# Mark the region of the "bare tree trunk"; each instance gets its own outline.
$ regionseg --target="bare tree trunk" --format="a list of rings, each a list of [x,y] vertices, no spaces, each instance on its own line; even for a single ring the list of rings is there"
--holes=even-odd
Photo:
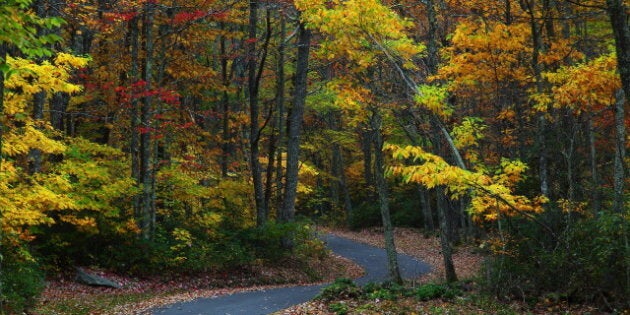
[[[621,213],[624,209],[624,200],[625,152],[625,127],[624,123],[625,117],[625,104],[630,93],[630,30],[628,12],[629,9],[623,0],[606,0],[607,9],[614,35],[617,57],[617,66],[622,82],[622,89],[618,91],[616,95],[615,114],[616,144],[614,181],[614,190],[615,194],[614,203],[614,210]]]
[[[339,144],[334,144],[332,148],[332,165],[334,180],[332,184],[336,189],[331,189],[331,197],[334,202],[341,203],[343,198],[343,207],[347,224],[352,214],[352,204],[345,174],[345,169],[342,149]]]
[[[628,13],[629,9],[624,0],[606,0],[607,10],[609,16],[615,39],[616,52],[617,58],[617,66],[622,82],[622,86],[627,98],[630,93],[630,30]]]
[[[427,64],[429,69],[429,73],[436,74],[438,69],[439,59],[438,51],[439,47],[438,36],[438,25],[437,14],[434,1],[432,0],[428,0],[426,3],[427,11],[427,15],[429,26],[429,32],[428,34],[429,38],[427,46]]]
[[[430,200],[427,196],[427,191],[422,187],[418,187],[418,193],[420,200],[421,208],[423,216],[423,226],[426,233],[433,231],[435,228],[431,207]]]
[[[370,121],[372,131],[374,131],[374,172],[379,200],[381,214],[384,231],[385,245],[388,261],[388,270],[390,280],[396,283],[402,283],[394,239],[394,233],[390,215],[387,184],[384,175],[383,146],[383,140],[381,131],[382,125],[382,119],[376,108],[372,111],[371,123]]]
[[[597,168],[597,160],[595,143],[596,143],[594,128],[592,119],[592,116],[589,116],[587,129],[589,141],[589,153],[590,159],[591,179],[591,183],[592,206],[593,214],[597,215],[600,210],[601,204],[600,186],[599,175]]]
[[[293,106],[291,110],[288,125],[286,184],[283,209],[279,215],[279,219],[283,222],[289,222],[293,220],[295,211],[295,206],[298,178],[299,149],[303,115],[307,90],[308,59],[310,47],[311,31],[306,28],[304,24],[300,24],[298,38],[298,48],[293,101]]]
[[[131,157],[131,177],[136,180],[138,187],[142,190],[142,180],[140,168],[140,128],[141,122],[140,118],[138,98],[132,94],[136,91],[131,90],[130,105],[130,140],[129,149]],[[129,36],[130,40],[131,56],[130,83],[137,83],[139,80],[139,25],[139,17],[136,16],[129,21]],[[136,194],[133,199],[133,203],[134,213],[139,223],[142,216],[141,204],[142,198],[141,194]]]
[[[69,102],[70,96],[68,93],[61,92],[57,92],[52,95],[50,102],[51,113],[50,114],[50,121],[51,125],[55,130],[64,131],[64,118],[66,114],[67,106]]]
[[[439,187],[436,189],[437,197],[437,208],[439,216],[440,230],[440,240],[445,270],[445,280],[449,283],[457,281],[457,277],[452,258],[452,245],[449,239],[447,210],[448,204],[443,187]]]
[[[36,122],[43,120],[44,112],[44,105],[47,93],[44,91],[40,91],[33,96],[33,110],[32,117]],[[38,173],[41,171],[42,157],[42,152],[38,149],[30,149],[28,158],[29,162],[28,171],[32,174]],[[33,3],[33,7],[35,10],[38,17],[43,18],[47,17],[46,7],[42,0],[38,0]],[[42,36],[46,35],[47,31],[38,26],[37,35]],[[44,58],[38,58],[37,62],[41,62],[45,60]]]
[[[536,91],[542,94],[543,90],[542,65],[539,60],[543,49],[542,27],[539,23],[534,11],[535,9],[531,1],[521,1],[521,7],[529,16],[529,21],[532,34],[533,45],[533,49],[531,62],[535,77]],[[537,139],[539,151],[539,177],[541,194],[545,196],[549,196],[549,187],[548,164],[546,136],[547,128],[547,121],[544,114],[539,114],[537,130]]]
[[[339,181],[340,179],[341,192],[343,196],[344,202],[344,206],[346,217],[346,222],[351,218],[353,211],[353,207],[349,189],[345,173],[344,161],[343,156],[343,152],[340,152],[340,167],[341,171]]]
[[[33,112],[32,116],[35,121],[42,121],[44,117],[44,105],[46,98],[46,92],[42,91],[35,94],[33,100]],[[37,149],[31,149],[29,152],[29,173],[33,174],[41,172],[42,162],[42,154],[41,150]]]
[[[374,135],[372,131],[366,130],[361,132],[361,145],[363,154],[364,168],[364,178],[367,186],[373,186],[374,182],[374,177],[372,173],[372,154],[371,149]]]
[[[141,115],[141,123],[142,131],[140,135],[140,168],[142,187],[141,210],[141,220],[140,220],[142,235],[144,239],[151,239],[154,228],[153,224],[154,220],[153,178],[152,160],[151,156],[152,152],[151,129],[152,105],[152,96],[146,96],[142,98]],[[144,41],[145,57],[143,73],[143,79],[145,82],[145,91],[150,91],[152,87],[153,57],[154,40],[153,35],[154,3],[148,2],[145,5],[145,17],[143,25],[144,29]]]
[[[259,159],[260,154],[259,149],[260,134],[258,94],[259,86],[257,80],[257,67],[256,46],[258,19],[258,1],[254,0],[250,0],[249,35],[247,50],[248,65],[248,91],[250,111],[250,161],[254,190],[254,194],[257,217],[257,226],[263,226],[267,221],[267,211],[264,200],[264,189],[262,179],[262,171]]]
[[[280,42],[278,47],[277,68],[277,97],[276,101],[277,111],[276,127],[278,131],[278,147],[276,151],[276,164],[276,194],[277,198],[276,205],[277,212],[281,211],[283,203],[283,167],[282,163],[283,159],[283,143],[285,136],[284,124],[283,124],[285,117],[285,68],[285,55],[286,45],[285,41],[286,35],[286,19],[283,13],[280,13]]]
[[[222,153],[220,162],[221,168],[221,173],[223,178],[227,177],[228,173],[229,156],[231,155],[230,137],[231,139],[230,126],[229,122],[230,118],[229,98],[228,89],[230,84],[228,74],[228,61],[226,49],[226,40],[225,36],[221,36],[219,46],[220,44],[220,52],[221,76],[223,85],[222,100],[221,98],[223,122],[222,123]],[[225,23],[221,21],[220,26],[221,30],[225,31]]]
[[[616,92],[615,115],[615,148],[614,171],[614,201],[613,208],[616,213],[623,213],[625,209],[624,201],[625,197],[624,189],[625,173],[625,165],[626,147],[625,140],[626,136],[625,123],[625,113],[624,109],[625,103],[624,93],[621,89]]]

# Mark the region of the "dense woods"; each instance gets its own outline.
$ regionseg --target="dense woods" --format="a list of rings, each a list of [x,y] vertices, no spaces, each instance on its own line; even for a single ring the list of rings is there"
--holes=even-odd
[[[605,308],[629,307],[630,281],[628,146],[630,75],[630,2],[622,0],[306,0],[122,1],[3,0],[0,7],[0,311],[16,314],[36,300],[45,276],[86,265],[142,276],[165,270],[187,273],[236,268],[258,262],[274,263],[290,256],[306,261],[317,251],[310,224],[351,227],[383,226],[392,281],[401,281],[395,254],[393,226],[421,227],[427,236],[439,234],[448,282],[458,280],[450,256],[455,245],[474,239],[487,254],[482,280],[484,287],[498,297],[522,299],[552,292],[571,300],[601,305]]]

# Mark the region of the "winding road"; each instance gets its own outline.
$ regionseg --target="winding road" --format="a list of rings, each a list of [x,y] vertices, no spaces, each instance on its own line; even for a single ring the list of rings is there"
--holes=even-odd
[[[260,315],[269,314],[310,300],[316,296],[325,285],[313,285],[244,292],[211,298],[202,298],[187,302],[178,303],[155,309],[151,314],[158,315],[176,315],[183,314],[206,315]],[[362,267],[365,271],[364,276],[355,280],[357,284],[363,285],[372,282],[381,282],[387,280],[387,260],[385,250],[360,243],[330,234],[320,236],[325,241],[328,248],[336,254],[352,260]],[[407,255],[399,254],[398,258],[401,272],[404,278],[414,278],[430,271],[430,266]]]

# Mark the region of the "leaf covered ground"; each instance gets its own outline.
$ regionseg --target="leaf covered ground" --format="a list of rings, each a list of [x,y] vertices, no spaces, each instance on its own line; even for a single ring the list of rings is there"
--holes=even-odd
[[[91,287],[77,283],[70,274],[47,280],[47,286],[37,305],[30,313],[38,315],[67,314],[77,315],[82,314],[90,315],[111,314],[127,315],[132,314],[147,314],[150,309],[178,302],[188,301],[202,297],[211,297],[252,290],[257,290],[311,283],[328,282],[343,276],[359,277],[362,273],[361,269],[347,259],[332,255],[320,260],[311,262],[308,267],[287,261],[274,266],[262,265],[222,272],[211,272],[199,275],[184,275],[155,277],[142,279],[126,277],[94,269],[88,271],[108,278],[122,285],[122,289]]]

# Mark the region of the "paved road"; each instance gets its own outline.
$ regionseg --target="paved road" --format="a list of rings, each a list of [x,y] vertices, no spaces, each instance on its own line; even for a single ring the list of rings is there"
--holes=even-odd
[[[263,315],[272,313],[310,300],[318,294],[324,285],[314,285],[246,292],[212,298],[202,298],[187,302],[178,303],[157,309],[153,311],[153,315],[177,315],[181,314],[208,315]],[[338,255],[348,258],[354,261],[365,269],[365,275],[354,281],[361,285],[371,282],[379,282],[387,280],[387,258],[384,250],[379,248],[359,243],[329,234],[321,237],[332,251]],[[430,266],[407,255],[399,254],[398,256],[401,272],[404,278],[413,278],[430,271]]]

